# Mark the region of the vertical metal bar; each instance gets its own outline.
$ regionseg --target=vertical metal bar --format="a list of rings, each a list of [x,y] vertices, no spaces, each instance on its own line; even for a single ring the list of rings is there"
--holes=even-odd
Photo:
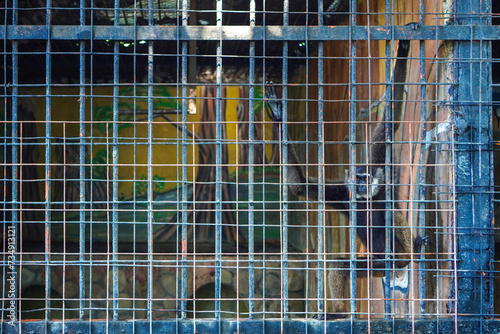
[[[418,212],[419,222],[419,235],[425,236],[426,207],[425,198],[426,188],[425,171],[424,164],[427,152],[425,148],[428,145],[421,145],[420,153],[418,177],[419,177],[419,192],[418,196],[419,208]],[[425,58],[425,41],[420,41],[420,49],[419,53],[420,61],[420,81],[421,85],[420,90],[421,101],[420,105],[421,111],[421,141],[424,142],[427,134],[427,106],[426,89]],[[419,255],[420,260],[418,264],[419,270],[420,313],[424,318],[426,304],[425,300],[426,286],[426,279],[424,254]],[[419,23],[422,27],[424,24],[424,13],[425,11],[424,0],[419,0]]]
[[[260,283],[258,289],[262,289],[262,298],[265,299],[266,297],[266,293],[265,288],[267,269],[265,265],[266,261],[266,244],[263,239],[262,246],[262,264],[261,266],[262,270],[261,274],[262,278]],[[266,76],[266,41],[267,37],[266,33],[264,33],[262,44],[263,64],[263,75]],[[266,210],[266,196],[265,192],[266,188],[264,183],[259,187],[263,195],[262,198],[262,207],[264,213]],[[265,32],[266,27],[266,0],[262,0],[262,5],[263,10],[262,17],[262,24]],[[265,213],[263,216],[261,225],[262,227],[262,235],[265,236],[266,232],[267,222]],[[263,131],[263,138],[266,138],[266,130],[264,126]],[[265,107],[264,105],[263,114],[263,121],[265,118]],[[263,81],[263,96],[265,93],[265,86]],[[264,311],[262,318],[265,319],[267,314]],[[276,134],[277,140],[281,140],[279,134]],[[263,177],[265,178],[266,174],[264,170]],[[262,310],[265,311],[265,307],[262,307]],[[282,110],[287,110],[284,106]],[[265,148],[264,153],[265,155]]]
[[[148,305],[148,319],[151,331],[152,331],[153,309],[153,223],[154,219],[153,214],[153,143],[154,136],[153,131],[153,101],[154,87],[153,82],[154,60],[153,56],[154,52],[153,42],[148,40],[148,95],[147,99],[148,115],[148,160],[147,164],[148,168],[147,174],[148,182],[147,195],[148,199],[147,204],[147,211],[148,233],[147,237],[148,245],[148,281],[147,285]],[[153,17],[151,9],[154,8],[153,0],[149,0],[149,18],[148,23],[151,27],[153,24]]]
[[[50,32],[46,44],[46,54],[45,73],[46,77],[45,98],[46,107],[45,124],[45,178],[46,182],[45,193],[45,274],[45,303],[46,309],[45,316],[48,321],[51,317],[51,302],[50,298],[51,290],[51,268],[50,264],[51,258],[51,194],[51,140],[51,101],[51,43]],[[51,0],[47,0],[46,17],[46,25],[50,28],[51,20]],[[65,200],[65,196],[63,196],[63,200]]]
[[[356,0],[351,0],[351,19],[349,27],[350,29],[350,44],[351,49],[350,64],[350,90],[349,127],[349,190],[351,199],[349,204],[350,240],[350,295],[351,319],[355,318],[357,311],[356,297],[357,285],[356,279],[357,277],[357,261],[356,257],[357,249],[357,233],[356,229],[357,221],[357,206],[354,200],[356,191],[354,186],[355,182],[356,174],[356,122],[357,88],[356,84],[357,80],[357,66],[356,62],[357,52],[357,42],[352,40],[352,29],[356,24]]]
[[[93,247],[93,222],[94,200],[96,200],[93,195],[94,181],[93,165],[91,165],[89,169],[89,210],[88,239],[89,247],[88,260],[89,266],[88,291],[87,295],[92,297],[93,287],[93,256],[92,256],[94,248]],[[90,85],[89,90],[89,95],[91,98],[89,104],[89,109],[93,111],[94,103],[93,97],[94,93],[94,53],[93,55],[94,47],[94,40],[91,38],[89,42],[89,56],[90,60],[89,69],[90,69],[89,80]],[[89,158],[93,157],[93,149],[94,139],[93,135],[94,123],[93,125],[94,117],[92,111],[89,115],[90,122],[89,123],[89,142],[88,146],[89,150]],[[91,298],[88,298],[88,316],[91,321],[94,314],[91,309],[95,304]],[[91,26],[93,26],[93,16],[91,16]],[[91,7],[93,11],[93,2],[91,2]],[[90,331],[90,322],[89,320],[88,327]],[[108,196],[108,192],[106,192],[106,201]]]
[[[181,204],[182,214],[182,224],[181,231],[182,247],[181,251],[182,261],[182,265],[181,304],[181,318],[186,319],[186,308],[187,290],[188,278],[187,245],[187,221],[188,199],[187,187],[188,185],[188,166],[188,145],[187,130],[188,88],[188,67],[187,69],[188,61],[187,57],[188,53],[188,42],[184,41],[182,44],[182,58],[181,62],[182,70],[182,173],[182,200]],[[182,0],[182,26],[188,26],[188,0]]]
[[[134,33],[134,69],[133,106],[134,113],[133,120],[133,162],[134,166],[132,175],[132,179],[137,183],[137,169],[136,167],[137,163],[137,126],[138,128],[137,119],[137,66],[136,62],[137,56],[137,37]],[[135,186],[132,191],[133,205],[133,242],[133,257],[131,262],[132,270],[132,277],[136,277],[137,271],[136,267],[137,265],[136,249],[138,230],[139,225],[135,223],[138,217],[137,212],[138,204],[135,199],[139,196]],[[137,298],[136,290],[137,284],[135,278],[131,283],[131,290],[130,297],[132,298],[131,302],[132,312],[131,320],[136,321],[136,296]],[[137,10],[138,12],[137,1],[134,5],[134,17],[133,22],[134,30],[137,30]],[[148,233],[147,238],[150,237]],[[149,323],[151,327],[151,322],[149,322]]]
[[[440,152],[436,148],[434,158],[437,163],[441,162],[450,164],[452,174],[450,178],[452,180],[450,196],[452,216],[443,225],[438,213],[435,215],[434,226],[437,232],[441,232],[442,238],[436,232],[434,239],[436,250],[448,252],[450,254],[447,262],[443,263],[441,259],[437,258],[434,262],[437,269],[435,273],[436,279],[436,295],[439,299],[438,310],[438,314],[443,312],[442,309],[445,308],[447,313],[453,316],[455,323],[455,331],[458,331],[457,290],[457,283],[458,277],[457,264],[458,260],[457,247],[458,242],[457,231],[457,195],[456,182],[457,166],[455,166],[456,156],[456,136],[452,132],[449,137],[450,144],[449,148],[451,152],[447,159],[440,159]],[[459,80],[459,53],[458,42],[449,42],[453,46],[448,58],[454,60],[450,65],[451,77],[450,82],[455,85]],[[458,89],[449,89],[451,108],[450,112],[452,124],[455,111],[459,111],[459,98]],[[434,178],[434,184],[445,187],[447,184],[436,171]],[[434,207],[439,208],[440,198],[436,195]],[[436,88],[435,98],[439,101],[439,93]],[[455,20],[457,13],[455,9],[452,19]],[[436,40],[436,50],[438,50],[438,45]],[[452,7],[457,10],[456,4]],[[440,71],[436,68],[436,74]],[[441,296],[448,296],[443,299]]]
[[[216,48],[216,172],[215,195],[215,252],[215,316],[218,321],[221,316],[220,302],[221,294],[221,274],[222,234],[222,110],[221,106],[222,92],[222,35],[221,35]],[[222,0],[217,0],[216,5],[216,17],[217,27],[222,27]]]
[[[255,217],[254,188],[255,184],[254,173],[254,133],[255,129],[254,125],[255,119],[254,107],[255,87],[255,41],[250,41],[249,58],[249,91],[248,95],[249,101],[249,119],[248,136],[249,140],[248,173],[248,241],[249,263],[249,318],[254,319],[255,305],[254,299],[255,297],[255,279],[254,262],[255,244],[254,235]],[[250,26],[255,28],[255,17],[256,5],[255,0],[250,0]]]
[[[392,65],[391,58],[393,54],[391,45],[394,45],[394,40],[393,29],[391,29],[391,39],[386,41],[385,46],[385,80],[387,84],[385,93],[386,101],[384,116],[385,126],[385,134],[386,146],[385,159],[386,163],[384,172],[386,176],[385,181],[387,185],[394,185],[394,180],[391,165],[393,161],[392,158],[392,131],[388,131],[392,129],[388,122],[392,122],[393,118],[392,107],[394,99],[392,94],[394,86],[391,80]],[[385,258],[386,262],[385,269],[385,277],[383,285],[385,300],[385,319],[390,318],[391,312],[391,271],[394,267],[394,263],[391,260],[391,244],[394,244],[394,234],[392,217],[391,212],[393,205],[389,199],[394,198],[392,195],[392,187],[387,186],[385,195],[386,201],[385,224],[386,228],[385,235],[386,242],[385,251]],[[386,0],[386,25],[394,27],[394,16],[390,14],[393,9],[391,0]]]
[[[288,318],[289,307],[288,302],[288,222],[289,218],[288,211],[288,182],[287,169],[286,166],[283,170],[282,205],[283,214],[282,215],[283,219],[282,224],[282,260],[283,300],[283,307],[284,319]],[[282,155],[283,167],[288,165],[288,131],[288,42],[284,40],[283,45],[282,84],[283,82],[283,117],[282,140],[283,144],[282,149]],[[289,0],[284,0],[283,5],[283,26],[287,27],[289,23]]]
[[[436,249],[443,249],[450,252],[452,258],[446,269],[450,269],[452,273],[449,286],[445,284],[437,284],[436,295],[440,296],[448,292],[448,299],[446,304],[446,308],[453,315],[455,323],[455,331],[458,331],[458,303],[457,299],[458,293],[458,273],[457,269],[458,255],[458,240],[457,217],[458,216],[456,199],[457,195],[456,182],[455,183],[452,192],[453,206],[452,204],[453,216],[452,221],[449,222],[449,229],[443,231],[451,234],[451,240],[450,245],[443,241],[440,245],[441,238],[438,237],[438,233],[436,233]],[[452,63],[451,68],[453,75],[453,84],[459,80],[459,61]],[[451,161],[455,163],[457,156],[455,149],[456,147],[456,137],[453,133],[451,137],[452,144]],[[459,60],[459,53],[458,42],[453,42],[453,59]],[[450,90],[453,101],[459,101],[458,89]],[[446,276],[447,272],[438,270],[437,273],[437,279],[442,279]],[[454,163],[452,171],[452,180],[456,180],[457,170]],[[435,175],[435,184],[440,184],[439,175]],[[436,149],[436,161],[438,161],[439,154]],[[439,219],[436,219],[436,226],[440,225]],[[456,3],[453,8],[457,8]],[[438,258],[437,265],[440,264]],[[448,291],[444,291],[447,287]]]
[[[493,66],[491,62],[486,61],[481,63],[481,71],[487,72],[481,84],[481,88],[485,86],[489,88],[481,98],[486,104],[481,106],[490,115],[492,115],[492,105],[491,103],[493,86],[492,71]],[[486,289],[489,290],[489,304],[486,313],[490,316],[495,313],[494,302],[495,304],[495,292],[494,285],[496,280],[495,273],[495,267],[493,261],[489,261],[489,270],[487,274],[488,280],[486,283]],[[489,176],[489,188],[487,191],[490,195],[490,200],[489,207],[493,209],[491,211],[495,210],[495,202],[494,193],[495,189],[494,168],[493,164],[494,160],[494,153],[490,146],[489,154],[490,168],[490,173],[485,174]],[[490,228],[494,226],[494,213],[491,213],[491,220],[487,223],[489,235],[489,252],[488,256],[492,260],[495,258],[495,233]],[[492,59],[492,42],[486,41],[482,41],[481,45],[482,49],[482,59]],[[488,15],[480,15],[481,26],[488,26],[492,24],[492,18]],[[488,128],[488,134],[490,137],[493,133],[493,121],[483,118],[482,121],[486,128]],[[492,0],[490,0],[482,4],[485,11],[480,13],[493,13]],[[487,64],[486,68],[483,67]]]
[[[113,114],[112,145],[112,254],[112,288],[113,310],[113,320],[118,320],[119,295],[118,280],[118,231],[118,173],[119,153],[118,154],[119,105],[119,41],[114,41],[113,68]],[[114,5],[114,25],[119,26],[119,12],[120,2],[119,0],[115,0]]]
[[[318,309],[318,314],[323,314],[325,311],[324,298],[325,284],[324,280],[325,261],[325,234],[324,189],[325,180],[324,179],[324,127],[323,120],[324,122],[323,85],[324,80],[323,71],[324,43],[321,40],[318,44],[318,217],[318,268],[317,287]],[[318,0],[318,22],[319,26],[323,26],[323,0]]]
[[[490,142],[491,132],[491,107],[488,102],[491,97],[491,63],[487,60],[491,58],[491,43],[480,40],[458,41],[458,75],[457,88],[459,108],[453,120],[456,128],[455,155],[456,172],[455,179],[457,191],[456,198],[458,245],[457,259],[472,259],[468,261],[457,261],[458,280],[457,302],[458,314],[466,314],[477,317],[491,315],[493,311],[493,301],[490,297],[493,286],[492,271],[492,253],[493,243],[492,234],[493,228],[492,224],[493,220],[492,184],[493,164]],[[468,1],[457,1],[457,24],[469,26],[472,32],[473,26],[482,24],[480,15],[471,15],[475,13],[489,13],[491,9],[491,2],[487,0],[472,0]]]
[[[85,143],[85,137],[86,133],[85,128],[85,102],[86,97],[85,80],[85,50],[86,42],[82,39],[80,42],[80,65],[79,102],[79,133],[80,139],[79,143],[80,147],[79,166],[80,189],[79,190],[80,194],[79,233],[79,299],[79,319],[82,320],[84,316],[85,302],[85,268],[84,264],[85,260],[85,227],[86,223],[85,216],[85,200],[86,196],[85,187],[87,180],[86,181],[85,164],[85,154],[86,150]],[[80,0],[80,26],[85,26],[85,0]]]
[[[18,56],[19,50],[17,41],[12,41],[12,111],[11,124],[12,128],[11,137],[12,170],[11,179],[12,194],[11,203],[11,219],[15,237],[13,253],[8,254],[12,256],[11,262],[15,264],[18,258],[16,253],[19,248],[17,236],[22,227],[20,223],[19,202],[20,183],[19,180],[19,138],[18,107],[18,96],[19,92],[18,87],[19,84],[18,79],[19,67]],[[18,24],[18,15],[17,11],[18,5],[18,0],[13,0],[13,12],[12,22],[14,26]],[[14,300],[13,301],[15,310],[20,310],[21,303]],[[16,293],[19,298],[21,296],[18,286]],[[8,195],[4,193],[4,199],[8,199]],[[18,320],[22,320],[21,314]],[[5,131],[6,135],[9,132]],[[9,174],[3,174],[6,176]]]
[[[371,75],[372,71],[371,64],[372,51],[371,49],[372,41],[372,37],[370,32],[368,32],[367,47],[367,52],[368,62],[367,66],[368,78],[368,99],[370,102],[370,106],[368,106],[369,113],[368,117],[368,121],[372,122],[371,108],[372,94],[372,79]],[[369,270],[367,276],[368,283],[367,284],[367,289],[366,293],[368,298],[367,302],[367,306],[368,332],[371,332],[371,325],[373,306],[372,300],[373,296],[373,281],[374,281],[371,277]],[[361,157],[361,161],[368,165],[369,159],[370,144],[368,141],[363,143],[364,147],[360,150],[365,157]],[[368,269],[373,263],[370,258],[370,256],[368,253],[367,258]],[[370,30],[371,24],[370,15],[367,15],[367,25]],[[372,221],[373,212],[367,212],[367,217]],[[369,13],[371,12],[370,7],[370,3],[368,0],[367,5],[366,12]],[[366,136],[369,132],[367,133],[365,132],[365,138],[369,138]],[[370,244],[372,242],[370,239]],[[369,167],[366,168],[369,170]]]

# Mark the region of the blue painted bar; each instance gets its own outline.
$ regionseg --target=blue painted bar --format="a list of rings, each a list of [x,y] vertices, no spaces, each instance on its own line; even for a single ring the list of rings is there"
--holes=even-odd
[[[147,174],[148,182],[147,196],[148,198],[148,215],[147,219],[148,225],[148,232],[147,236],[148,244],[148,280],[147,289],[148,309],[149,331],[152,332],[153,308],[153,298],[156,296],[153,296],[154,273],[153,258],[154,249],[153,244],[154,213],[153,209],[154,197],[153,198],[154,187],[153,183],[154,173],[153,167],[154,165],[153,150],[154,134],[153,130],[154,108],[154,103],[153,99],[154,93],[154,44],[152,41],[148,41],[148,58],[147,62],[148,66],[147,76],[148,84],[148,95],[147,99],[148,107],[148,170]],[[149,0],[148,5],[148,24],[153,26],[153,13],[151,8],[154,8],[153,0]],[[134,29],[137,29],[136,21],[134,21]],[[135,42],[134,47],[137,45]]]
[[[356,62],[357,52],[357,40],[351,35],[356,27],[356,0],[351,0],[350,7],[351,12],[349,28],[350,28],[349,38],[350,44],[350,53],[349,62],[350,72],[349,83],[350,87],[349,108],[349,184],[348,186],[350,194],[349,211],[349,231],[350,245],[349,249],[350,267],[350,316],[352,320],[356,317],[357,309],[357,303],[356,299],[357,293],[357,275],[356,271],[357,265],[357,233],[356,229],[357,215],[357,207],[355,199],[356,188],[355,190],[356,175],[357,149],[355,143],[357,142],[356,129],[357,112],[356,108],[357,96],[357,66]]]
[[[118,216],[118,171],[119,157],[118,142],[119,134],[118,130],[119,124],[119,55],[119,41],[114,41],[113,70],[113,104],[112,149],[112,212],[111,216],[112,222],[112,258],[113,262],[112,269],[112,285],[113,307],[112,313],[114,321],[118,319],[119,298],[118,275],[118,266],[117,268],[118,254],[119,223]],[[115,0],[115,7],[119,8],[119,0]],[[115,17],[118,17],[118,8],[115,11]],[[117,25],[119,21],[115,21],[115,25]]]
[[[318,314],[324,314],[326,310],[325,305],[325,284],[324,277],[328,277],[324,273],[327,268],[326,262],[325,251],[326,230],[325,223],[324,186],[325,182],[324,171],[324,142],[325,140],[323,131],[324,129],[324,97],[323,93],[324,77],[323,73],[324,65],[323,59],[324,55],[324,47],[323,42],[319,42],[318,49],[318,124],[318,211],[317,215],[318,223],[318,248],[317,252],[318,256],[317,269],[317,295],[318,301],[317,310]],[[320,27],[323,23],[323,16],[321,12],[318,17]],[[323,8],[323,0],[318,0],[318,8]],[[328,254],[332,251],[328,249]]]
[[[187,306],[188,270],[187,249],[188,227],[188,215],[187,211],[189,206],[188,199],[188,148],[190,144],[188,138],[188,57],[188,43],[184,41],[181,47],[181,66],[182,84],[181,88],[182,92],[182,163],[181,173],[182,181],[182,193],[181,208],[182,212],[181,233],[181,255],[182,259],[181,280],[181,318],[186,320],[187,314],[186,310]],[[182,25],[187,27],[188,21],[188,0],[182,0]]]
[[[79,57],[80,65],[79,77],[80,75],[79,88],[79,141],[80,145],[79,160],[79,190],[80,194],[79,235],[79,259],[81,263],[79,267],[79,308],[79,319],[82,320],[85,314],[85,267],[83,264],[85,261],[85,244],[86,240],[85,233],[86,220],[85,215],[85,200],[86,196],[85,183],[86,178],[85,173],[86,156],[85,135],[86,137],[85,120],[86,94],[85,87],[85,72],[86,68],[85,63],[85,53],[86,41],[80,41],[80,53]],[[85,13],[84,9],[85,4],[85,0],[80,0],[80,25],[85,25]]]
[[[418,208],[418,229],[414,229],[419,233],[416,235],[426,236],[426,232],[425,228],[426,224],[426,203],[425,199],[426,187],[426,168],[424,168],[425,157],[429,153],[427,149],[426,150],[427,145],[422,145],[420,150],[418,178],[418,205],[414,205]],[[426,89],[427,85],[425,67],[425,41],[420,41],[419,45],[420,67],[420,81],[421,85],[420,89],[421,103],[420,102],[422,119],[421,126],[421,140],[424,141],[427,135],[427,100]],[[425,254],[421,252],[418,256],[419,279],[420,305],[420,312],[423,317],[425,317],[426,299],[426,283],[425,260]],[[424,13],[425,11],[424,0],[419,0],[419,22],[420,26],[424,26]]]
[[[488,244],[492,246],[489,249],[489,269],[486,274],[487,278],[486,284],[489,295],[489,303],[486,310],[490,315],[495,313],[495,301],[498,296],[498,288],[495,292],[494,284],[498,278],[496,277],[494,261],[495,257],[495,245],[496,247],[494,232],[489,230]],[[487,103],[482,105],[483,111],[483,115],[486,113],[493,114],[493,108],[491,104],[493,87],[492,81],[493,68],[491,62],[486,62],[486,68],[482,68],[481,72],[486,82],[482,81],[480,86],[488,88],[480,100]],[[484,204],[491,209],[490,214],[491,221],[484,220],[486,226],[494,226],[494,211],[496,207],[494,192],[495,190],[494,167],[494,158],[493,149],[489,150],[490,171],[487,175],[489,176],[489,188],[487,192],[490,196],[490,202]],[[491,145],[493,141],[492,135],[493,133],[493,124],[492,120],[487,121],[482,118],[482,122],[488,129],[488,133],[490,144]],[[487,42],[483,48],[484,56],[488,59],[493,59],[492,44]],[[492,0],[489,0],[482,3],[484,10],[488,13],[493,13]],[[492,16],[486,16],[480,19],[481,25],[492,25]],[[482,99],[486,97],[486,102]]]
[[[283,48],[282,72],[283,94],[282,98],[283,102],[283,112],[284,110],[283,121],[282,136],[284,140],[284,145],[282,145],[282,152],[283,170],[282,201],[282,212],[281,233],[282,237],[281,243],[282,255],[281,253],[282,261],[281,267],[282,275],[282,300],[283,298],[281,313],[283,319],[288,319],[289,315],[288,270],[288,236],[289,214],[288,206],[289,202],[288,195],[288,186],[289,182],[287,172],[288,158],[288,114],[287,107],[284,107],[288,98],[288,46],[289,48],[288,41],[283,41]],[[286,29],[289,23],[289,0],[285,0],[283,3],[283,28]]]
[[[266,294],[265,288],[266,276],[266,266],[262,266],[262,279],[256,287],[256,289],[262,289],[263,292],[261,297],[265,298]],[[265,185],[263,182],[259,187],[263,193],[263,199],[262,206],[263,210],[267,210],[266,203],[265,189]],[[266,225],[267,223],[265,215],[263,215],[262,223],[263,235],[265,235],[266,231]],[[262,46],[262,54],[266,56],[266,39],[264,35]],[[262,255],[263,263],[266,259],[266,252],[265,243],[263,243],[262,251]],[[264,56],[262,62],[265,70],[267,65],[266,60]],[[263,97],[265,90],[265,81],[263,81],[261,87],[262,87]],[[276,133],[276,140],[280,141],[280,135]],[[263,20],[263,25],[266,25],[266,18],[264,15]],[[282,141],[277,146],[281,153],[281,147]],[[286,101],[283,101],[283,110],[286,111],[285,105]],[[265,119],[265,114],[266,110],[267,109],[263,109],[263,119]],[[263,138],[265,138],[265,127],[264,132]],[[264,108],[268,107],[264,105]]]
[[[52,286],[51,277],[51,268],[50,264],[51,260],[51,240],[52,236],[51,232],[52,208],[51,202],[52,194],[52,172],[51,167],[52,157],[51,146],[52,112],[51,103],[52,99],[51,92],[51,60],[52,55],[50,35],[49,35],[46,42],[45,57],[45,73],[46,77],[45,88],[45,166],[45,229],[44,233],[45,239],[45,298],[45,314],[46,320],[51,319],[51,302],[50,298]],[[47,1],[46,18],[46,24],[50,26],[50,0]]]
[[[489,26],[485,25],[471,26],[454,25],[440,26],[423,26],[417,30],[404,26],[338,26],[289,26],[285,27],[275,26],[219,26],[135,26],[77,26],[54,25],[49,27],[30,25],[10,25],[0,27],[0,38],[10,40],[46,40],[50,34],[52,40],[119,40],[195,40],[247,40],[261,41],[266,35],[266,40],[277,40],[302,41],[306,35],[310,41],[321,40],[368,40],[368,35],[371,40],[411,39],[418,40],[459,40],[463,41],[476,40],[496,40],[500,34],[500,26]]]
[[[330,333],[416,333],[476,333],[480,327],[483,334],[494,334],[500,331],[500,320],[469,319],[461,321],[458,328],[454,318],[441,318],[439,319],[418,319],[413,322],[408,319],[399,319],[387,320],[379,319],[371,321],[359,320],[353,322],[349,319],[332,321],[319,321],[310,319],[266,320],[231,320],[223,319],[217,320],[211,319],[195,320],[155,320],[151,322],[142,320],[130,321],[93,321],[88,323],[76,321],[64,321],[65,333],[78,333],[82,334],[103,333],[107,330],[111,333],[151,333],[165,334],[169,333],[188,334],[196,333],[246,334],[305,333],[313,334]],[[17,323],[13,326],[5,322],[0,323],[0,329],[4,334],[31,333],[57,334],[62,332],[63,322],[59,321],[54,321],[46,323],[42,321]]]
[[[249,140],[248,161],[248,246],[249,294],[248,298],[249,312],[249,318],[253,320],[255,309],[255,274],[254,265],[255,243],[255,228],[255,205],[254,201],[255,187],[254,159],[255,149],[254,145],[255,119],[254,106],[255,86],[255,41],[250,41],[249,58],[249,90],[248,94],[249,102],[248,107],[249,113],[248,142]],[[255,27],[255,9],[256,7],[255,0],[250,0],[250,26]],[[262,110],[263,118],[266,112]]]
[[[153,177],[154,173],[153,168],[153,144],[154,140],[153,125],[153,97],[154,93],[153,90],[154,86],[153,83],[154,65],[153,61],[154,47],[153,42],[149,41],[148,46],[148,108],[148,153],[147,157],[148,161],[147,166],[148,171],[147,172],[148,183],[147,194],[147,209],[148,215],[147,219],[148,225],[148,232],[147,236],[148,244],[148,260],[149,264],[148,269],[148,282],[147,287],[148,309],[148,319],[153,321],[153,241],[153,224],[154,220],[153,201],[154,203],[153,192],[154,187],[153,182]],[[152,19],[150,15],[150,20]]]
[[[222,97],[222,58],[223,54],[222,49],[223,39],[221,36],[217,42],[216,53],[216,148],[215,203],[215,310],[214,310],[216,319],[221,319],[221,288],[222,282],[221,277],[222,255],[222,168],[222,151],[223,131],[222,126],[227,124],[222,124]],[[216,20],[218,26],[222,26],[222,0],[216,0]]]
[[[137,164],[137,153],[140,152],[140,148],[138,151],[137,133],[138,134],[137,124],[134,124],[133,131],[133,144],[134,164]],[[139,285],[136,280],[133,280],[131,285],[132,307],[135,310],[138,304],[136,298],[138,294],[138,289]],[[134,102],[133,110],[134,112],[133,119],[135,123],[137,120],[137,86],[134,86],[133,98]],[[135,200],[132,201],[133,215],[132,222],[136,222],[138,217],[137,213],[140,206],[139,201]],[[137,236],[139,235],[138,230],[138,225],[134,224],[133,237],[132,241],[134,245],[133,247],[134,253],[136,252]],[[136,277],[137,271],[137,260],[134,255],[132,262],[132,273],[133,277]],[[133,193],[133,198],[135,199],[139,196],[136,188],[134,188]],[[133,176],[133,180],[137,180],[137,169],[134,168]],[[135,320],[138,312],[134,311],[130,320]],[[134,41],[134,51],[136,51],[137,45],[136,41]],[[147,234],[147,241],[151,240]],[[134,20],[134,25],[136,24],[137,19]],[[146,261],[150,262],[149,257]],[[148,249],[149,247],[149,241],[148,243]],[[122,203],[125,201],[121,201]]]
[[[21,227],[20,221],[21,215],[19,211],[20,207],[20,193],[21,183],[19,179],[20,175],[20,151],[19,147],[20,143],[20,132],[18,120],[19,118],[19,102],[18,97],[19,91],[18,87],[19,63],[19,59],[18,55],[19,49],[19,43],[15,40],[12,44],[12,81],[13,85],[12,90],[12,130],[11,147],[8,146],[9,139],[5,137],[5,156],[7,159],[9,149],[11,150],[12,160],[12,171],[10,183],[12,188],[11,207],[11,221],[13,232],[16,237],[14,243],[14,250],[9,250],[7,246],[5,249],[10,252],[2,257],[5,262],[6,258],[11,260],[10,264],[12,263],[17,264],[18,260],[19,240],[17,237],[20,231]],[[20,266],[14,265],[14,271],[5,266],[2,268],[2,272],[5,276],[4,277],[8,279],[6,272],[18,272]],[[8,212],[9,206],[6,200],[8,196],[4,190],[4,201],[3,205],[6,209],[4,215],[8,217]],[[11,305],[16,310],[19,306],[19,302],[16,300],[10,305],[2,303],[2,308],[10,308]],[[13,23],[17,25],[17,9],[13,9]],[[4,225],[3,233],[11,237],[7,231],[8,227]],[[7,185],[10,180],[5,180],[4,186],[8,189]],[[5,314],[5,320],[9,319],[8,314],[6,309]],[[17,7],[17,0],[13,0],[13,6]],[[8,95],[8,90],[6,89],[3,91]],[[20,297],[18,290],[16,297]],[[9,125],[6,122],[4,129]],[[5,104],[6,109],[9,104]],[[8,133],[4,130],[6,135]],[[4,56],[4,59],[8,58]],[[6,158],[4,161],[8,161]]]
[[[394,300],[394,295],[390,288],[391,276],[391,268],[393,274],[395,268],[391,260],[392,254],[392,250],[391,246],[395,241],[394,229],[392,228],[394,225],[392,212],[393,206],[392,195],[393,187],[385,187],[386,210],[385,221],[386,231],[385,229],[386,240],[391,240],[385,244],[385,259],[387,260],[385,264],[385,274],[383,282],[384,298],[385,296],[384,306],[385,310],[384,315],[385,319],[390,319],[392,309],[391,300]],[[395,40],[393,38],[385,42],[385,78],[386,82],[385,97],[385,120],[394,121],[392,105],[394,100],[393,94],[394,86],[393,80],[391,80],[392,66],[392,60],[394,59],[393,46],[395,47]],[[393,152],[393,127],[388,123],[385,124],[385,136],[386,142],[390,144],[386,146],[385,159],[386,163],[384,172],[386,177],[385,183],[394,184],[393,163],[394,165]],[[386,0],[386,25],[391,24],[392,17],[389,13],[391,12],[391,0]]]

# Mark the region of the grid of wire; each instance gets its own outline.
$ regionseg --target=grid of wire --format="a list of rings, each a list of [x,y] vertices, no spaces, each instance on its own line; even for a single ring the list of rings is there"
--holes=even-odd
[[[3,7],[2,88],[4,117],[1,123],[3,246],[2,330],[15,333],[29,330],[138,331],[153,330],[246,332],[279,331],[373,331],[481,329],[486,332],[500,327],[495,321],[480,321],[494,315],[493,165],[491,107],[491,42],[498,40],[499,30],[491,26],[490,1],[407,2],[401,1],[238,1],[84,1],[16,1]],[[346,216],[333,209],[325,191],[333,178],[355,193],[356,167],[368,165],[370,138],[384,114],[400,125],[398,131],[386,131],[385,202],[386,245],[384,255],[370,253],[357,239],[356,217],[363,213],[351,194]],[[394,80],[392,72],[399,39],[411,39],[402,120],[392,119]],[[396,243],[398,212],[403,214],[412,238],[427,236],[427,244],[406,254],[410,264],[400,269],[390,244]],[[291,193],[290,149],[296,150],[309,182],[318,183],[317,200]],[[271,81],[277,86],[284,113],[278,134],[264,94]],[[350,264],[344,296],[332,296],[329,277],[343,260]],[[347,321],[311,320],[332,313],[338,300],[345,300]],[[384,268],[358,268],[362,256],[384,261]],[[410,22],[419,22],[418,30],[405,25]]]

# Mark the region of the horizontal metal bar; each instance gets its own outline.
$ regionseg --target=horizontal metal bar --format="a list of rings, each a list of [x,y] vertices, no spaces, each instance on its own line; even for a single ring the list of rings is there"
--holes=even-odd
[[[257,27],[243,26],[147,26],[66,26],[62,25],[46,26],[21,25],[0,26],[0,38],[10,40],[44,40],[49,38],[53,40],[88,40],[92,38],[96,40],[178,40],[268,40],[272,41],[281,40],[285,41],[302,40],[315,40],[319,41],[336,40],[367,40],[368,36],[372,40],[408,39],[415,40],[498,40],[500,35],[500,26],[423,26],[416,30],[406,26],[357,26],[353,27],[343,26],[288,26],[284,27],[280,26]]]
[[[307,333],[342,332],[354,332],[358,333],[377,332],[395,333],[404,332],[411,332],[413,328],[415,332],[452,333],[457,331],[455,319],[451,318],[412,320],[407,319],[392,319],[388,320],[378,319],[369,322],[365,320],[333,321],[302,320],[298,319],[290,320],[245,320],[241,321],[231,320],[212,320],[206,319],[194,321],[195,320],[167,321],[159,320],[150,322],[146,321],[77,321],[25,322],[21,323],[22,332],[62,333],[64,325],[64,332],[92,333],[109,331],[114,333],[148,332],[153,328],[153,332],[164,333],[172,332],[179,333],[193,333],[195,329],[201,333],[232,333],[236,332],[250,334],[289,332]],[[497,333],[500,328],[500,321],[496,320],[461,320],[459,324],[460,332],[467,333],[476,332],[479,327],[483,333]],[[7,334],[20,332],[19,321],[12,325],[5,321],[0,329]]]

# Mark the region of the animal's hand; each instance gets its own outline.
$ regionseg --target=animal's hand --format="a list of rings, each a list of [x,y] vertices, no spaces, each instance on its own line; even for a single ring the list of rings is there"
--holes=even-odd
[[[413,30],[417,30],[420,26],[420,24],[416,22],[411,22],[405,25],[408,26]]]
[[[312,317],[313,319],[320,320],[334,320],[346,318],[348,317],[348,314],[344,313],[326,313],[326,315],[324,314],[318,314]]]
[[[283,120],[283,115],[282,104],[280,100],[278,100],[275,87],[272,82],[270,82],[266,84],[265,90],[265,94],[267,102],[271,111],[270,113],[270,117],[271,117],[273,121],[280,122]]]
[[[410,42],[411,41],[404,38],[400,40],[399,46],[406,49],[409,49]],[[416,22],[412,22],[405,25],[409,27],[413,30],[416,30],[420,28],[420,24]]]
[[[414,241],[414,252],[418,254],[421,253],[422,249],[422,247],[428,244],[428,240],[429,240],[428,236],[417,236]]]

